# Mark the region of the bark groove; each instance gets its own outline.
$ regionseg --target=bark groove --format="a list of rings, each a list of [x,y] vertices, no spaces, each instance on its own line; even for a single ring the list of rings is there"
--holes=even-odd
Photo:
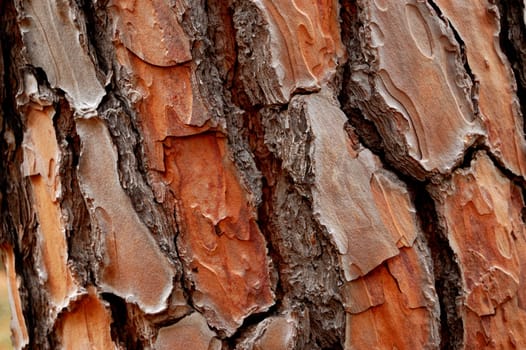
[[[9,279],[13,342],[15,349],[238,349],[518,349],[526,347],[526,238],[524,197],[526,193],[526,92],[526,10],[522,1],[366,0],[279,1],[275,0],[128,0],[92,1],[0,0],[0,250]]]

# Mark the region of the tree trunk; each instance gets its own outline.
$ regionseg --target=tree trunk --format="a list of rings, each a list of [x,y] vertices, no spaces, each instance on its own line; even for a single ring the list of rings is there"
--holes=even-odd
[[[16,349],[433,349],[526,349],[526,231],[525,227],[526,151],[523,117],[526,107],[526,15],[523,1],[511,0],[350,0],[288,1],[266,0],[4,0],[0,2],[0,152],[0,244],[9,279],[13,342]]]

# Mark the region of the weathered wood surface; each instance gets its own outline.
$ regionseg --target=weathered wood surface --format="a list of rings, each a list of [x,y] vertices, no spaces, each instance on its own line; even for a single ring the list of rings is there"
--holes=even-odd
[[[525,226],[526,150],[523,113],[526,109],[526,13],[524,1],[325,0],[321,1],[234,0],[225,1],[145,0],[80,1],[0,0],[0,153],[0,248],[9,279],[13,342],[16,349],[418,349],[521,349],[526,347],[526,231]]]

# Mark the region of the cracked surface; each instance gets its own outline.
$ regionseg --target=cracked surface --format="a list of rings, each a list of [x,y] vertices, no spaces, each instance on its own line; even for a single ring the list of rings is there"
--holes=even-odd
[[[459,263],[463,287],[462,314],[464,322],[464,344],[472,344],[481,347],[491,346],[504,347],[511,343],[520,348],[525,344],[523,329],[526,325],[524,305],[523,268],[522,258],[525,245],[525,230],[520,211],[524,205],[521,190],[500,172],[486,154],[479,152],[475,156],[469,169],[459,169],[453,175],[447,189],[435,188],[434,193],[438,202],[437,210],[439,217],[447,231],[448,239]],[[507,334],[500,333],[507,328]]]
[[[176,0],[46,1],[3,0],[0,4],[0,244],[10,280],[13,338],[17,349],[93,348],[144,349],[198,348],[203,349],[518,349],[526,347],[526,249],[524,215],[526,144],[524,136],[524,54],[520,39],[526,35],[524,3],[505,1],[334,0],[285,2],[270,0]]]
[[[459,45],[455,40],[451,31],[427,3],[412,1],[392,2],[364,1],[360,17],[363,21],[364,40],[360,42],[360,48],[366,56],[364,61],[352,62],[348,88],[351,93],[350,100],[360,108],[366,117],[374,121],[387,146],[389,154],[396,161],[401,161],[411,175],[422,177],[421,172],[448,173],[462,158],[463,152],[477,136],[484,133],[475,117],[471,97],[472,83],[462,66]],[[409,75],[412,79],[403,79]]]
[[[411,348],[435,348],[439,345],[438,329],[439,331],[438,313],[436,307],[436,296],[428,261],[424,261],[420,255],[422,250],[403,248],[399,254],[364,277],[348,284],[344,293],[347,297],[346,349],[364,349],[377,347],[406,349]]]
[[[481,115],[488,132],[488,142],[492,150],[506,166],[510,170],[516,174],[524,177],[526,170],[526,142],[524,137],[523,124],[516,94],[516,83],[508,60],[504,55],[500,46],[498,38],[500,32],[499,13],[498,8],[488,1],[461,4],[453,1],[436,0],[442,11],[455,27],[465,44],[468,64],[479,82],[479,106]],[[474,26],[481,29],[477,31],[473,31]]]
[[[29,177],[33,192],[36,213],[40,224],[38,229],[39,249],[36,253],[39,261],[39,271],[42,281],[49,293],[49,300],[55,315],[66,305],[76,292],[75,282],[68,267],[68,257],[64,224],[59,203],[60,191],[60,180],[57,173],[60,162],[60,156],[53,126],[53,116],[55,112],[53,108],[48,106],[41,109],[31,107],[27,114],[27,121],[28,131],[24,136],[23,146],[24,152],[24,161],[22,165],[24,169],[24,174]]]
[[[111,316],[106,304],[98,298],[93,287],[89,287],[89,293],[83,296],[71,306],[68,311],[61,315],[58,333],[61,340],[61,345],[66,349],[81,349],[86,348],[109,349],[117,349],[111,338],[110,330]]]
[[[303,1],[286,2],[271,0],[250,0],[237,2],[235,7],[234,24],[237,28],[236,38],[239,48],[238,57],[245,91],[250,97],[253,104],[260,102],[267,104],[278,103],[287,103],[295,91],[317,91],[334,76],[338,62],[343,58],[343,47],[340,39],[339,26],[337,19],[338,3],[334,0],[326,0],[315,2]]]
[[[113,293],[131,302],[137,303],[140,308],[148,313],[160,312],[166,308],[167,299],[172,290],[173,267],[162,253],[150,232],[134,211],[129,198],[120,185],[116,164],[117,155],[106,127],[100,119],[77,119],[76,126],[81,142],[81,150],[79,164],[79,178],[80,186],[90,214],[92,226],[103,242],[103,253],[98,279],[98,283],[104,291]],[[99,181],[100,177],[105,178],[104,182]]]
[[[80,12],[68,1],[17,1],[19,12],[22,16],[19,25],[29,56],[33,65],[41,68],[45,71],[51,85],[65,91],[74,107],[80,112],[92,113],[97,107],[105,93],[103,86],[99,80],[92,60],[89,54],[84,22]]]

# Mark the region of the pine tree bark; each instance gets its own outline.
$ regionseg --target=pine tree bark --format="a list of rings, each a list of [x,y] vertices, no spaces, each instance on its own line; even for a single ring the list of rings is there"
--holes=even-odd
[[[526,147],[523,116],[526,111],[526,14],[524,1],[380,0],[277,1],[273,0],[101,0],[4,0],[0,2],[0,154],[0,248],[9,278],[13,344],[16,349],[479,349],[526,349],[526,231],[525,227]]]

